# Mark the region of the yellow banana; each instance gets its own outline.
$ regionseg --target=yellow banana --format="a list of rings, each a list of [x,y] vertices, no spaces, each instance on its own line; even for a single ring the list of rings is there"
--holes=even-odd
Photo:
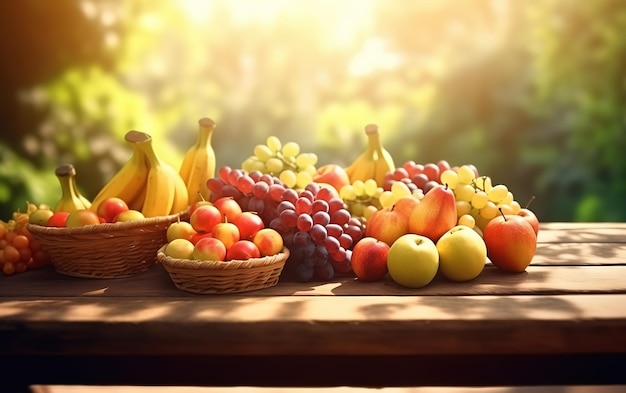
[[[209,191],[206,184],[207,180],[214,177],[216,164],[214,151],[211,146],[211,137],[216,125],[214,121],[208,118],[201,118],[198,122],[198,138],[196,142],[186,153],[183,159],[179,172],[180,176],[186,185],[188,197],[188,204],[192,204],[202,199],[209,200]]]
[[[395,170],[395,165],[391,156],[382,146],[380,142],[377,125],[370,124],[365,127],[365,132],[368,137],[368,142],[367,149],[349,166],[345,169],[352,183],[357,180],[375,179],[379,186],[383,186],[385,176],[387,172]]]
[[[87,209],[89,206],[84,203],[83,198],[88,203],[90,202],[78,192],[75,182],[76,171],[73,165],[69,164],[65,164],[56,168],[55,173],[61,185],[62,195],[60,199],[55,206],[54,211],[57,212],[71,212],[77,210]]]
[[[170,214],[180,213],[186,210],[190,204],[189,201],[188,191],[186,185],[184,181],[178,172],[170,165],[166,163],[161,163],[165,168],[169,174],[174,184],[175,193]]]
[[[379,186],[383,186],[385,178],[388,172],[393,172],[395,169],[395,165],[392,157],[389,152],[385,149],[380,142],[378,132],[378,127],[375,125],[369,125],[365,128],[371,145],[374,144],[375,148],[375,157],[374,157],[376,169],[375,177],[374,178]]]
[[[167,165],[158,158],[153,149],[152,143],[152,139],[148,134],[137,131],[131,131],[131,137],[138,141],[137,146],[144,154],[148,163],[148,176],[145,184],[146,190],[146,194],[141,211],[147,218],[152,217],[169,215],[172,210],[176,192],[175,182],[171,172],[167,169]]]
[[[74,168],[71,181],[74,191],[75,195],[79,198],[82,203],[84,207],[84,209],[89,209],[92,203],[90,202],[88,198],[81,194],[77,186],[75,176],[76,178],[76,172]]]
[[[129,131],[125,137],[126,142],[132,146],[133,152],[130,158],[120,169],[104,186],[93,199],[90,209],[97,212],[99,204],[106,199],[113,197],[117,197],[125,201],[130,208],[140,211],[143,204],[143,199],[138,199],[145,192],[145,188],[148,176],[148,169],[147,160],[144,153],[137,146],[139,142],[135,140],[138,136],[135,131]],[[139,207],[134,201],[140,200]]]
[[[351,164],[346,170],[350,179],[350,182],[353,183],[357,180],[365,181],[367,179],[373,179],[375,176],[376,168],[376,164],[372,156],[367,155],[367,150]]]
[[[143,207],[143,204],[146,196],[146,192],[147,186],[146,188],[147,177],[147,165],[146,168],[146,181],[142,184],[141,188],[137,194],[132,200],[127,202],[127,204],[130,210],[131,209],[141,211]]]

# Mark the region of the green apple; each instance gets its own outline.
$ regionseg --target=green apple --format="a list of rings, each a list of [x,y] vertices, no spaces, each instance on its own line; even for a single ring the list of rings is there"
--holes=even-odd
[[[436,244],[439,255],[439,260],[441,273],[447,278],[453,281],[469,281],[480,275],[484,268],[487,256],[487,251],[485,243],[483,239],[476,231],[469,227],[464,225],[457,225],[443,234]]]
[[[390,247],[387,258],[387,265],[390,277],[397,283],[403,286],[411,288],[420,288],[425,286],[431,282],[437,273],[439,266],[439,256],[435,243],[426,236],[414,234],[405,234],[397,239]]]
[[[30,213],[29,218],[29,223],[37,225],[45,226],[54,213],[51,209],[47,208],[40,208]]]

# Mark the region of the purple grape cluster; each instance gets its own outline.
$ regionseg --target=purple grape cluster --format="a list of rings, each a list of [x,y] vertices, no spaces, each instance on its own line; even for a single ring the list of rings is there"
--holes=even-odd
[[[351,274],[351,249],[364,235],[364,227],[359,219],[351,216],[344,201],[327,188],[312,182],[299,192],[292,188],[286,187],[277,177],[257,172],[248,173],[241,169],[235,169],[225,166],[218,169],[218,176],[207,180],[207,186],[211,192],[210,202],[225,196],[233,197],[244,211],[252,211],[258,213],[267,227],[273,228],[282,235],[285,245],[291,252],[282,275],[300,282],[327,281],[334,278],[336,274]]]

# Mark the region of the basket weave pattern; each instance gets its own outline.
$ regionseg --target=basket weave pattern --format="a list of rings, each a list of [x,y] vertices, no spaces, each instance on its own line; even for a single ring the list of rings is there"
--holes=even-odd
[[[53,265],[58,272],[70,276],[85,278],[117,278],[128,277],[144,271],[156,264],[156,254],[159,248],[167,242],[166,236],[167,226],[179,218],[179,214],[166,216],[154,217],[139,221],[108,223],[71,228],[47,227],[29,224],[27,228],[49,254]]]
[[[184,291],[199,294],[221,294],[247,292],[274,286],[278,283],[282,271],[290,252],[286,247],[279,254],[260,258],[253,258],[246,260],[216,261],[203,261],[173,258],[165,255],[165,245],[158,251],[157,259],[165,268],[176,287]]]

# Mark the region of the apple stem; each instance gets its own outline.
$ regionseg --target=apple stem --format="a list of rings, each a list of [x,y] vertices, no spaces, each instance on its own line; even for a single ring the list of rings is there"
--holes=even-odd
[[[535,199],[535,196],[533,195],[526,204],[525,207],[527,210],[529,206]]]
[[[503,213],[502,208],[498,208],[498,209],[500,213],[506,222],[507,221],[508,221],[506,218],[505,214]]]

